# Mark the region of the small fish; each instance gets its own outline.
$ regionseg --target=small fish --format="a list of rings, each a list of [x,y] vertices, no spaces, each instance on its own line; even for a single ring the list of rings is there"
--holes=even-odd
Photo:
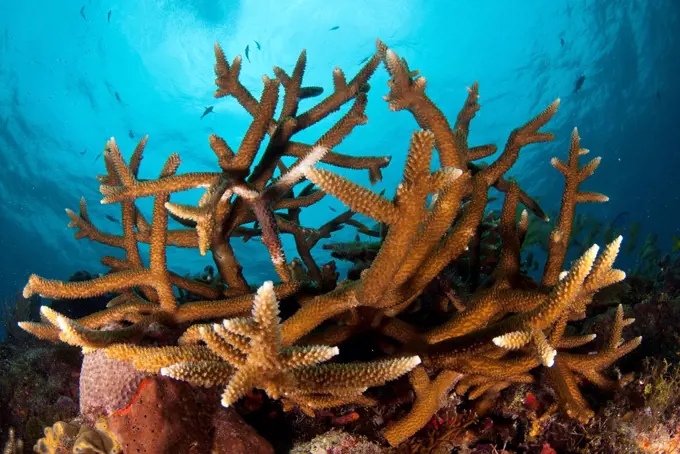
[[[86,154],[86,153],[88,150],[88,148],[85,148],[81,153],[80,151],[80,155],[82,155]]]
[[[93,163],[97,161],[101,155],[102,153],[100,152],[95,158],[93,162]]]
[[[333,26],[335,27],[332,27],[328,30],[330,31],[334,31],[339,29],[341,27],[337,26]]]
[[[629,218],[631,214],[627,211],[623,211],[615,216],[615,218],[611,221],[610,225],[615,228],[621,228],[625,227],[628,223]]]
[[[338,211],[334,208],[330,206],[328,207],[332,212],[336,212]]]
[[[249,55],[249,45],[247,45],[245,49],[245,55],[248,61],[250,62]]]
[[[656,91],[656,96],[659,101],[661,98],[659,90]]]
[[[110,221],[114,223],[120,224],[120,221],[116,218],[108,214],[104,216]]]
[[[255,40],[254,42],[255,42],[257,49],[257,50],[261,50],[261,46],[259,42]]]
[[[107,14],[107,22],[110,23],[111,13],[112,15],[112,10],[109,10]]]
[[[119,103],[123,103],[122,102],[121,98],[118,92],[114,92],[115,97]]]
[[[315,97],[321,95],[323,92],[323,88],[316,86],[310,86],[306,87],[301,87],[298,94],[298,99],[305,99]]]
[[[85,6],[82,6],[81,10],[80,8],[80,15],[81,15],[83,19],[87,20],[85,14]]]
[[[565,43],[564,38],[561,37],[560,40],[561,46],[564,47]]]
[[[673,243],[672,250],[674,254],[680,250],[680,239],[677,235],[673,235]]]
[[[577,93],[581,88],[583,85],[586,78],[586,76],[585,75],[581,75],[577,80],[574,88],[573,93]]]
[[[362,64],[368,61],[373,55],[372,53],[371,55],[369,55],[364,58],[360,61],[359,60],[358,64]]]
[[[131,129],[130,129],[128,134],[130,138],[134,138],[134,135]]]
[[[360,93],[364,93],[364,94],[369,92],[370,88],[370,84],[368,83],[364,83],[360,88]]]
[[[359,234],[356,234],[355,237],[355,242],[360,242],[360,238]]]
[[[207,106],[209,107],[205,107],[205,109],[201,117],[199,118],[201,119],[207,115],[214,112],[214,106]]]

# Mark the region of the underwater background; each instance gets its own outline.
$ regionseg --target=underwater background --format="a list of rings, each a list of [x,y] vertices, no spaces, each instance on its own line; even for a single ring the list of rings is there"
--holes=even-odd
[[[253,117],[231,96],[215,99],[214,43],[219,43],[228,61],[242,55],[241,83],[259,100],[265,75],[272,76],[275,65],[291,73],[303,48],[308,56],[303,86],[321,87],[324,95],[299,100],[302,112],[333,92],[333,68],[340,67],[350,79],[374,56],[377,37],[427,79],[427,94],[452,123],[478,81],[481,107],[470,127],[470,144],[497,144],[497,153],[478,162],[492,162],[500,156],[509,134],[560,97],[559,111],[543,129],[556,135],[552,142],[527,146],[505,177],[516,181],[547,213],[552,223],[541,223],[532,213],[527,241],[522,244],[522,272],[539,281],[566,181],[550,164],[554,156],[566,161],[573,129],[578,126],[582,146],[603,160],[596,173],[583,184],[582,190],[606,193],[608,204],[579,204],[565,268],[595,243],[605,247],[621,233],[624,239],[615,266],[628,273],[630,286],[606,294],[594,304],[593,318],[577,328],[598,333],[616,317],[620,337],[624,326],[622,309],[614,315],[613,302],[623,304],[638,320],[634,334],[647,336],[662,322],[670,323],[658,338],[623,361],[622,371],[638,370],[643,357],[656,357],[659,363],[646,363],[643,376],[664,376],[667,395],[680,393],[680,369],[664,361],[680,353],[680,339],[671,320],[680,323],[680,194],[676,185],[680,168],[680,2],[673,0],[467,0],[413,2],[408,0],[277,1],[271,0],[124,0],[0,1],[0,347],[1,368],[16,375],[38,361],[55,368],[49,396],[65,397],[62,410],[55,404],[45,419],[34,418],[31,428],[18,428],[33,442],[62,414],[77,413],[79,354],[27,341],[25,350],[2,324],[28,314],[36,321],[40,297],[30,300],[17,297],[31,274],[59,280],[87,280],[110,270],[99,261],[105,256],[124,257],[124,251],[86,239],[76,240],[64,209],[78,210],[80,197],[85,198],[93,224],[106,233],[122,234],[120,204],[103,205],[97,175],[107,174],[102,150],[113,136],[127,160],[143,136],[150,136],[138,177],[153,180],[171,152],[183,160],[178,173],[215,171],[215,158],[207,138],[215,133],[236,147],[243,139]],[[320,165],[391,199],[402,178],[410,137],[420,127],[409,111],[391,112],[385,99],[390,77],[382,63],[369,82],[366,126],[356,128],[333,150],[351,156],[389,156],[392,162],[382,170],[382,180],[371,186],[367,172]],[[278,278],[269,252],[259,239],[230,239],[247,281],[256,285]],[[333,244],[371,240],[347,225],[311,249],[318,264],[335,259],[342,281],[356,264],[333,253]],[[192,249],[167,247],[168,268],[182,276],[204,279],[213,258]],[[300,226],[319,227],[346,209],[335,197],[327,196],[300,214]],[[311,143],[332,126],[353,104],[345,102],[339,111],[297,135],[296,141]],[[494,225],[507,197],[492,188],[484,226]],[[680,401],[675,406],[664,436],[680,447]],[[204,192],[196,189],[172,194],[172,203],[195,205]],[[290,234],[281,236],[288,259],[299,256]],[[148,196],[134,202],[150,220],[154,199]],[[528,404],[524,392],[523,409],[549,407],[543,395]],[[611,405],[628,410],[631,400],[616,397]],[[24,421],[30,412],[13,408],[12,416]],[[9,424],[0,417],[0,447]],[[139,244],[141,255],[148,264],[149,245]],[[354,218],[374,228],[374,220],[358,214]],[[661,308],[638,303],[673,302]],[[433,321],[416,318],[423,330]],[[170,218],[169,229],[182,227]],[[656,395],[643,386],[642,396]],[[478,290],[476,280],[466,297]],[[436,154],[431,168],[440,168]],[[625,375],[615,369],[621,384]]]
[[[214,159],[206,138],[214,132],[238,144],[251,119],[232,98],[213,100],[213,42],[220,42],[228,56],[250,52],[241,75],[244,85],[259,95],[262,74],[270,74],[273,65],[291,69],[301,49],[307,49],[306,83],[332,89],[331,71],[336,65],[351,74],[372,51],[379,36],[427,76],[429,93],[447,115],[455,115],[467,94],[465,87],[479,80],[481,109],[471,129],[472,142],[502,144],[512,128],[560,96],[561,109],[549,128],[558,136],[554,142],[524,152],[511,174],[549,211],[558,207],[563,181],[551,171],[550,157],[565,155],[571,130],[578,125],[584,146],[603,159],[604,164],[589,184],[606,190],[610,203],[581,208],[603,223],[641,224],[640,243],[649,232],[658,235],[658,248],[671,249],[673,233],[678,233],[677,211],[680,200],[674,185],[680,165],[678,114],[680,60],[679,3],[670,1],[434,1],[417,3],[406,0],[321,2],[231,1],[126,1],[44,2],[30,1],[0,4],[0,176],[1,224],[0,295],[10,296],[24,285],[30,272],[61,280],[80,270],[103,272],[99,257],[117,252],[90,241],[75,241],[63,208],[77,209],[79,196],[85,197],[96,225],[114,234],[120,226],[104,216],[121,217],[117,206],[99,205],[99,184],[93,177],[105,168],[100,156],[107,138],[115,137],[124,153],[131,153],[140,137],[150,135],[141,176],[150,178],[169,153],[180,152],[183,172],[210,169]],[[409,136],[418,126],[407,113],[391,113],[383,100],[387,74],[379,69],[372,82],[367,111],[371,128],[358,128],[339,148],[350,155],[390,155],[393,159],[377,189],[393,191],[402,169]],[[246,267],[247,277],[259,280],[274,276],[266,250],[256,241],[233,243],[238,257],[263,265]],[[208,262],[193,251],[170,249],[170,259],[179,274],[202,269]],[[335,215],[326,206],[338,203],[330,197],[303,213],[303,222],[318,226]],[[368,184],[365,174],[339,169],[361,183]],[[354,234],[345,228],[333,240],[351,239]],[[623,256],[625,268],[634,266],[635,257]],[[214,113],[200,119],[205,107],[214,104]],[[575,83],[584,74],[583,86],[574,94]],[[139,206],[147,211],[152,203],[147,198]],[[314,253],[321,257],[327,252],[317,247]],[[322,124],[307,133],[312,138]]]

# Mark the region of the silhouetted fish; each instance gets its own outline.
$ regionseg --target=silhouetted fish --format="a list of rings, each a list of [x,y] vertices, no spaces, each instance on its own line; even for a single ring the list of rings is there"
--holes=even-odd
[[[95,158],[93,162],[93,163],[97,161],[101,155],[102,153],[100,152]]]
[[[630,213],[627,211],[623,211],[615,216],[615,218],[611,221],[610,225],[615,228],[617,228],[626,227],[628,223],[630,217]]]
[[[359,60],[358,64],[362,64],[368,61],[373,55],[373,54],[370,55],[364,58],[360,61]]]
[[[573,93],[577,93],[581,88],[583,85],[586,78],[586,77],[584,74],[577,79],[573,92]]]
[[[247,45],[245,49],[245,55],[248,61],[250,62],[249,55],[249,45]]]
[[[134,135],[131,129],[130,129],[128,134],[130,138],[134,138]]]
[[[119,103],[122,103],[122,101],[118,92],[114,92],[114,94],[116,98]]]
[[[657,99],[660,100],[661,98],[659,90],[657,90],[656,95]]]
[[[355,237],[355,242],[360,242],[360,238],[359,234],[356,234]]]
[[[258,50],[261,50],[261,46],[259,42],[255,40],[256,41],[254,41]]]
[[[107,22],[110,23],[111,13],[112,15],[112,10],[109,10],[107,14]]]
[[[304,99],[318,96],[322,94],[323,93],[323,89],[322,87],[314,86],[310,86],[306,87],[301,87],[299,91],[298,98],[300,99]]]
[[[106,218],[110,221],[115,223],[120,224],[120,221],[116,218],[112,216],[108,215],[105,215]]]
[[[84,155],[87,151],[89,149],[85,148],[81,153],[80,151],[80,155]]]
[[[80,8],[80,14],[83,18],[84,19],[86,20],[86,17],[84,12],[85,10],[85,6],[82,6],[81,10]]]
[[[332,27],[328,30],[331,31],[337,30],[341,27],[337,26],[333,26],[335,27]]]
[[[564,47],[565,43],[564,38],[561,37],[560,40],[561,46]]]
[[[205,109],[203,113],[200,118],[201,119],[207,115],[211,113],[213,113],[214,107],[215,106],[207,106],[209,107],[205,107]]]
[[[337,210],[330,206],[328,208],[333,212],[337,212]]]

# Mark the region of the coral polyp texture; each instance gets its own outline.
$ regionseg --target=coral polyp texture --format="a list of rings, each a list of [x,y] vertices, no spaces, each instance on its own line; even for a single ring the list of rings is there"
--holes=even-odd
[[[107,355],[115,359],[132,362],[135,368],[152,371],[196,385],[210,387],[223,384],[222,406],[231,406],[255,387],[265,390],[270,397],[282,399],[285,407],[294,404],[313,416],[312,409],[331,407],[349,403],[372,404],[372,400],[362,394],[368,387],[379,386],[408,372],[421,362],[418,356],[393,358],[365,363],[332,364],[318,365],[339,353],[338,347],[318,346],[295,346],[281,347],[279,310],[272,282],[268,280],[258,291],[254,298],[251,317],[224,320],[222,324],[192,326],[180,340],[180,344],[187,345],[202,343],[206,346],[174,347],[140,347],[123,344],[106,348]],[[178,357],[195,358],[178,362]]]
[[[569,330],[569,322],[587,317],[589,303],[599,290],[624,279],[626,274],[613,268],[622,237],[600,248],[595,244],[569,265],[565,260],[577,204],[607,201],[607,196],[579,189],[601,163],[598,157],[583,165],[579,161],[588,151],[581,148],[578,130],[573,130],[567,161],[554,158],[550,162],[565,178],[565,189],[540,283],[522,273],[521,251],[530,223],[547,221],[544,211],[514,180],[505,177],[526,145],[553,141],[553,134],[542,130],[558,111],[559,99],[512,133],[496,158],[496,145],[471,146],[468,142],[470,124],[480,107],[477,82],[472,85],[457,117],[451,122],[426,92],[426,80],[380,40],[376,52],[349,82],[339,67],[333,70],[333,92],[308,110],[299,112],[307,54],[303,50],[291,74],[275,66],[275,78],[263,77],[264,88],[259,100],[240,83],[241,57],[228,62],[221,48],[215,45],[216,98],[233,97],[254,118],[237,150],[216,134],[209,137],[209,145],[216,156],[216,171],[179,174],[180,157],[171,154],[155,180],[137,178],[147,140],[142,139],[127,162],[114,139],[107,142],[103,156],[107,174],[98,176],[103,203],[121,205],[122,234],[105,234],[92,222],[83,199],[78,214],[67,209],[77,236],[122,249],[125,258],[103,257],[102,262],[112,270],[99,278],[80,282],[63,282],[32,275],[23,291],[26,298],[37,293],[47,298],[82,299],[109,293],[117,294],[105,310],[74,320],[43,306],[41,323],[22,322],[20,327],[41,338],[73,344],[89,352],[101,348],[110,358],[128,362],[141,372],[164,375],[205,387],[223,386],[222,404],[229,407],[256,387],[282,402],[284,409],[298,408],[312,416],[316,410],[346,404],[379,405],[380,394],[364,394],[368,388],[381,386],[407,372],[416,397],[408,414],[385,429],[384,438],[396,446],[422,428],[454,392],[472,399],[491,399],[515,383],[538,383],[552,388],[559,407],[569,416],[585,422],[594,415],[579,387],[585,380],[603,389],[617,388],[626,377],[611,377],[606,369],[640,343],[640,338],[624,341],[621,330],[630,323],[620,309],[605,345],[595,352],[586,349],[595,336]],[[318,164],[368,171],[372,184],[381,179],[381,171],[391,160],[386,157],[354,157],[335,150],[355,127],[366,124],[368,82],[381,63],[390,75],[386,100],[391,111],[408,110],[421,128],[411,136],[402,177],[392,198],[362,186]],[[311,252],[319,241],[346,225],[381,239],[357,279],[338,282],[334,263],[318,264]],[[259,237],[278,277],[277,283],[248,283],[231,242]],[[196,249],[201,255],[210,255],[217,270],[215,279],[191,279],[172,272],[165,254],[168,247]],[[497,258],[480,260],[491,188],[505,196],[498,229]],[[348,210],[321,226],[302,226],[299,214],[329,195],[346,205]],[[385,341],[370,346],[374,357],[351,362],[335,360],[347,340],[369,333]],[[452,266],[464,258],[472,269],[495,264],[491,272],[471,271],[479,282],[463,290],[450,278]],[[296,135],[327,118],[349,102],[352,106],[312,144],[294,140]],[[143,339],[158,326],[172,326],[183,331],[177,345],[152,346]],[[424,297],[434,281],[445,285],[448,304],[432,305]],[[197,188],[205,189],[196,206],[171,202],[173,194]],[[291,235],[299,258],[290,259],[282,246],[282,235]],[[138,199],[153,197],[151,221],[136,207]],[[377,221],[379,233],[351,217],[357,213]],[[295,306],[280,319],[280,300],[290,301]],[[148,266],[142,259],[139,243],[149,244]],[[183,228],[168,228],[169,216]],[[431,170],[435,152],[439,168]]]

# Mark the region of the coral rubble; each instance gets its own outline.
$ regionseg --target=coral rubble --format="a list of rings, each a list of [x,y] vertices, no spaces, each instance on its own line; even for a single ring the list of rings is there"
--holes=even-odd
[[[594,415],[579,388],[583,380],[605,389],[614,389],[626,380],[609,377],[605,369],[640,343],[640,338],[624,341],[621,332],[628,323],[619,309],[605,344],[595,353],[584,350],[595,336],[570,332],[568,322],[586,317],[588,305],[598,291],[625,278],[625,273],[613,268],[622,237],[601,248],[591,246],[563,272],[577,204],[607,201],[606,195],[582,191],[579,186],[599,167],[599,157],[581,166],[580,158],[587,153],[574,129],[566,162],[554,157],[551,163],[566,179],[559,217],[549,237],[548,257],[540,283],[523,274],[520,252],[530,223],[547,220],[539,205],[506,175],[525,146],[553,141],[553,134],[542,130],[559,109],[559,99],[510,135],[501,153],[487,165],[473,162],[496,154],[494,145],[469,146],[469,125],[479,109],[477,83],[473,84],[455,122],[450,122],[426,92],[426,80],[380,40],[376,52],[350,82],[338,67],[333,72],[334,91],[307,111],[298,112],[307,55],[302,51],[291,75],[275,66],[275,78],[263,77],[264,89],[259,101],[240,83],[241,57],[230,63],[216,44],[216,98],[232,96],[254,119],[236,151],[223,138],[211,134],[209,144],[217,159],[218,171],[178,174],[180,159],[175,153],[168,158],[157,179],[142,180],[137,177],[147,138],[142,139],[127,163],[113,138],[105,146],[106,175],[99,176],[104,203],[121,204],[123,235],[105,234],[94,225],[82,199],[79,215],[67,209],[77,236],[124,250],[125,258],[103,258],[111,273],[83,282],[62,282],[31,275],[23,295],[81,299],[113,292],[117,294],[104,310],[74,320],[46,306],[41,311],[43,322],[23,322],[21,327],[41,338],[80,346],[89,354],[97,348],[145,373],[158,373],[203,386],[223,385],[222,405],[230,406],[256,387],[282,402],[285,409],[299,408],[311,416],[319,409],[352,403],[370,406],[380,400],[363,392],[408,372],[416,397],[409,412],[383,431],[390,445],[398,445],[426,425],[453,393],[488,402],[512,384],[542,382],[553,389],[560,409],[570,416],[585,422]],[[382,62],[389,75],[389,93],[384,97],[391,111],[410,111],[420,127],[412,136],[401,181],[391,199],[317,165],[321,163],[352,169],[367,169],[374,184],[390,158],[349,156],[333,151],[354,128],[366,123],[367,82]],[[354,280],[339,282],[333,264],[317,265],[310,249],[345,224],[374,233],[352,219],[354,213],[365,215],[381,225],[374,251]],[[257,237],[263,242],[280,283],[254,286],[246,281],[231,244],[235,237]],[[195,248],[203,255],[210,252],[217,270],[216,279],[194,280],[171,272],[166,256],[166,247]],[[350,209],[318,228],[302,227],[299,213],[331,194]],[[341,352],[343,343],[372,332],[372,357],[362,362],[325,362]],[[293,140],[295,135],[318,123],[351,101],[351,108],[311,145]],[[465,291],[447,278],[450,267],[464,256],[472,268],[494,265],[487,274],[476,271]],[[148,333],[161,325],[183,329],[178,345],[143,346]],[[504,195],[503,210],[490,235],[486,210],[492,187]],[[442,281],[453,307],[427,305],[427,287]],[[172,203],[172,194],[196,188],[206,188],[196,206]],[[480,261],[481,241],[490,238],[499,240],[496,258]],[[281,244],[281,234],[293,237],[300,259],[289,260]],[[136,206],[137,200],[153,196],[153,211],[150,223]],[[279,319],[279,299],[295,303],[292,315]],[[144,265],[138,244],[150,244],[149,266]],[[196,297],[185,301],[178,297],[176,289]],[[184,227],[169,229],[169,216]],[[292,167],[285,166],[283,157],[297,158]],[[306,179],[311,183],[296,193],[296,186]],[[434,152],[441,167],[431,170]],[[274,116],[280,100],[282,105],[278,119]],[[517,220],[519,203],[526,208]]]

